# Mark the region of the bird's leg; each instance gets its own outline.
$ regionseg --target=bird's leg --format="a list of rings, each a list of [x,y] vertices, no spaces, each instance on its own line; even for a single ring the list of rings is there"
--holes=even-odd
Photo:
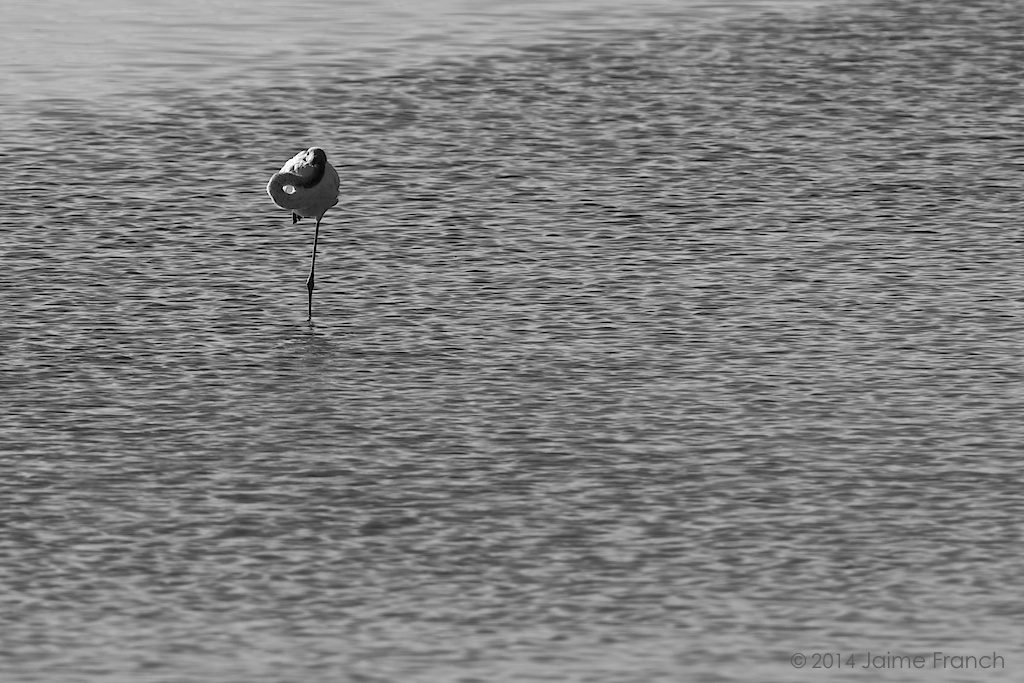
[[[297,223],[300,219],[300,217],[297,213],[293,212],[292,213],[292,219],[293,225]]]
[[[319,229],[321,218],[317,218],[316,223],[314,242],[312,254],[310,271],[306,283],[308,294],[308,319],[312,319],[312,297],[314,286],[314,274],[316,253]]]

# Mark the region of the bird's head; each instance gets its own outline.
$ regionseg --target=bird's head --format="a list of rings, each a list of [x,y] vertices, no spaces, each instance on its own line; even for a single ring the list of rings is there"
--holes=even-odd
[[[327,156],[324,150],[318,147],[310,147],[306,153],[306,159],[309,164],[316,167],[322,168],[326,167],[327,161]]]

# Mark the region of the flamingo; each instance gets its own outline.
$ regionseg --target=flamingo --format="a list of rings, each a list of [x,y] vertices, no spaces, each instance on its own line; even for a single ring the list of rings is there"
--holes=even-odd
[[[272,176],[267,186],[267,192],[277,206],[292,211],[292,225],[302,218],[316,218],[316,225],[310,270],[306,283],[308,294],[308,319],[312,321],[312,297],[314,286],[314,271],[317,245],[320,223],[326,211],[338,203],[340,180],[335,168],[328,162],[326,152],[318,147],[312,147],[297,154],[283,165],[280,171]]]

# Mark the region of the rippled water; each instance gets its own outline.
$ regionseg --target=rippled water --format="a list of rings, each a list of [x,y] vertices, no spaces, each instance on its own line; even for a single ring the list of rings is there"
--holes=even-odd
[[[3,197],[0,460],[6,513],[0,536],[0,673],[9,681],[668,681],[1011,680],[1022,668],[1022,310],[1022,4],[1011,0],[915,1],[703,11],[679,7],[615,22],[581,13],[563,30],[536,19],[536,39],[407,63],[394,42],[396,68],[351,73],[351,53],[321,48],[312,62],[276,53],[236,79],[190,80],[182,63],[148,65],[149,88],[123,94],[0,105],[8,131],[1,151],[12,178]],[[343,199],[321,226],[313,325],[305,323],[305,280],[312,224],[291,222],[263,193],[267,178],[300,147],[323,145],[342,174]],[[929,656],[926,669],[793,669],[793,653],[837,652],[863,666],[867,652]],[[933,668],[931,652],[1006,658],[1000,670]]]

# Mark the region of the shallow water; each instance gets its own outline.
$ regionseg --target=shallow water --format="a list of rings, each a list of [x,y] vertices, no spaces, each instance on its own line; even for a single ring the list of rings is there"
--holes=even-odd
[[[8,410],[0,419],[0,464],[7,515],[0,537],[0,672],[11,681],[575,681],[1010,680],[1023,663],[1021,528],[1022,365],[1021,8],[1017,2],[981,1],[658,10],[613,22],[581,15],[571,27],[540,20],[500,45],[470,44],[409,60],[396,41],[380,40],[383,63],[352,75],[352,52],[323,48],[314,64],[287,52],[257,74],[190,79],[179,62],[138,67],[146,87],[89,98],[26,99],[0,110],[13,131],[1,153],[16,179],[2,200],[0,382]],[[342,175],[343,199],[321,226],[313,324],[304,321],[311,222],[291,223],[263,192],[267,178],[296,150],[314,143],[325,147]],[[794,670],[790,655],[837,652],[862,667],[869,652],[928,656],[925,668]],[[932,653],[1004,656],[1006,668],[960,670],[933,666]]]

